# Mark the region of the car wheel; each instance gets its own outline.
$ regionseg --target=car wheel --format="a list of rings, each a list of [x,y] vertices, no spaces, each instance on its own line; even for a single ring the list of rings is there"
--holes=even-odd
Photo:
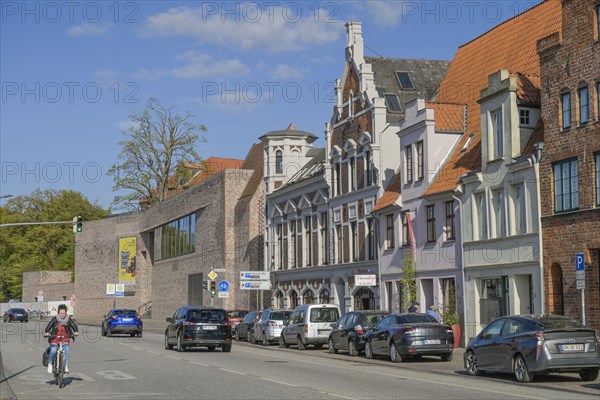
[[[477,357],[473,351],[469,351],[466,356],[466,365],[467,373],[470,375],[476,376],[480,376],[484,374],[484,372],[480,370],[479,371]]]
[[[518,382],[526,383],[532,381],[534,377],[534,374],[531,374],[528,370],[525,359],[519,354],[514,361],[514,375]]]
[[[284,348],[289,348],[289,344],[286,343],[284,338],[282,334],[279,339],[279,347]]]
[[[142,332],[140,332],[136,335],[140,338],[142,338],[142,334],[143,336]]]
[[[180,352],[184,352],[187,350],[185,346],[181,343],[183,342],[182,335],[178,335],[177,340],[177,351]]]
[[[367,359],[373,359],[375,358],[373,353],[372,348],[370,341],[366,341],[365,346],[365,355]]]
[[[338,351],[334,346],[333,339],[331,338],[329,338],[328,345],[328,349],[329,353],[333,354],[337,354],[338,352]]]
[[[390,345],[390,358],[393,363],[398,363],[402,361],[403,360],[401,355],[399,353],[396,345],[393,341]]]
[[[585,381],[594,381],[598,378],[599,374],[599,369],[586,369],[581,371],[580,370],[579,374],[582,380]]]
[[[106,332],[103,324],[101,327],[101,336],[105,337],[106,336]]]
[[[107,331],[107,337],[113,337],[113,333],[111,332],[110,328],[107,327],[106,333]]]
[[[227,344],[223,346],[222,349],[223,352],[231,352],[232,345],[231,344]]]
[[[303,342],[301,337],[299,335],[297,339],[297,344],[298,350],[306,350],[306,346]]]
[[[165,344],[165,349],[168,350],[172,350],[173,348],[173,346],[168,343],[168,337],[166,333],[165,334],[164,342]]]
[[[269,346],[270,343],[269,342],[267,339],[266,334],[266,332],[263,332],[262,343],[263,346]]]
[[[130,333],[131,338],[132,337],[135,337],[136,335],[136,333]]]
[[[211,352],[215,351],[215,346],[209,346],[208,349],[209,352]]]
[[[348,342],[348,354],[351,356],[358,356],[358,352],[355,345],[354,340],[350,339]]]
[[[257,342],[255,336],[253,332],[249,332],[248,336],[248,338],[249,336],[248,341],[253,344],[257,344]]]
[[[453,357],[453,353],[451,352],[449,353],[447,353],[440,355],[442,361],[447,362],[451,361]]]

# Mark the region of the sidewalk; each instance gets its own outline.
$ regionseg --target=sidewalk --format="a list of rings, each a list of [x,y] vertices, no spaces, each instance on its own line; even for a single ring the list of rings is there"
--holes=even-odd
[[[159,319],[142,319],[144,332],[159,333],[163,334],[168,324],[165,320]],[[74,319],[78,325],[84,325],[97,327],[101,327],[103,319],[100,317],[96,318],[92,317],[83,317],[73,316]]]

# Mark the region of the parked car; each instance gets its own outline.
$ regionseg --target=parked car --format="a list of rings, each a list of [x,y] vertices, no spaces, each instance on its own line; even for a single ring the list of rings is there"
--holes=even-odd
[[[339,319],[340,311],[338,306],[334,304],[305,304],[295,308],[289,318],[289,323],[283,328],[279,340],[280,347],[288,347],[291,345],[297,345],[299,350],[305,350],[307,345],[314,345],[315,348],[319,349],[327,342],[331,331],[331,324]]]
[[[226,311],[222,309],[210,307],[199,307],[181,306],[171,318],[165,318],[169,324],[165,331],[165,349],[170,350],[176,345],[179,352],[183,352],[192,347],[207,347],[209,351],[214,351],[217,347],[221,348],[223,352],[230,352],[232,345],[231,325],[228,319]]]
[[[110,337],[114,334],[129,334],[133,337],[135,336],[142,337],[143,323],[137,311],[132,309],[113,309],[106,315],[104,315],[104,319],[101,326],[101,332],[102,336],[108,336]]]
[[[416,313],[409,313],[405,314],[393,314],[386,317],[379,323],[373,326],[365,335],[365,356],[370,359],[378,355],[389,356],[392,362],[400,362],[409,357],[419,357],[425,355],[440,356],[443,361],[448,361],[452,360],[454,340],[452,329],[439,323],[431,315]]]
[[[261,312],[255,310],[250,312],[245,315],[243,320],[237,325],[235,334],[235,338],[239,341],[243,339],[249,342],[251,341],[252,337],[251,337],[255,323],[258,321],[261,315]]]
[[[10,308],[4,313],[3,320],[5,322],[19,321],[22,322],[28,322],[29,316],[28,312],[24,309],[22,308]]]
[[[577,321],[558,315],[522,315],[518,316],[502,317],[490,323],[474,338],[468,344],[464,353],[464,367],[470,375],[481,375],[486,372],[503,372],[514,373],[516,380],[520,382],[529,382],[538,374],[546,374],[556,372],[577,372],[583,381],[593,381],[598,378],[600,362],[600,335]]]
[[[388,313],[384,311],[366,310],[362,311],[353,311],[345,314],[336,322],[331,324],[332,330],[329,335],[328,344],[329,353],[335,354],[340,350],[347,350],[350,356],[356,356],[364,350],[364,340],[366,332],[374,325],[380,322]]]
[[[243,319],[248,312],[248,310],[228,310],[227,313],[228,318],[232,326],[232,331],[235,335],[235,331],[237,326]]]
[[[282,330],[292,312],[289,310],[276,310],[268,309],[263,311],[259,320],[255,325],[251,339],[252,342],[260,342],[262,345],[267,346],[274,341],[278,341]]]

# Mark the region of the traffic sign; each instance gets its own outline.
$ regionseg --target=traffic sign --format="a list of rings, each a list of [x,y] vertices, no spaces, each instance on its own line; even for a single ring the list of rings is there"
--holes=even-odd
[[[240,274],[240,280],[251,281],[270,281],[270,272],[268,271],[241,271]]]
[[[216,279],[218,275],[216,274],[214,270],[211,270],[208,275],[209,279],[214,280]]]
[[[43,302],[44,300],[44,299],[43,295],[39,296],[38,297],[38,302]]]
[[[114,296],[115,294],[115,284],[107,284],[106,287],[106,295],[109,295]]]
[[[576,270],[578,271],[585,270],[585,265],[584,260],[585,262],[584,254],[582,253],[577,253],[576,256]]]
[[[229,292],[219,292],[218,294],[218,298],[229,298]]]
[[[271,289],[271,282],[269,281],[240,281],[240,289],[251,290],[267,290]]]
[[[116,294],[114,295],[117,297],[124,297],[124,289],[125,285],[123,284],[116,284],[115,287]]]
[[[225,272],[225,268],[213,268],[213,271],[217,273],[221,272]]]
[[[230,286],[229,282],[225,281],[227,280],[223,280],[218,283],[218,287],[220,292],[226,292],[229,290]]]
[[[585,280],[578,280],[576,281],[577,287],[576,285],[577,290],[580,290],[585,289]]]
[[[585,270],[577,270],[576,273],[576,279],[579,280],[585,280]]]

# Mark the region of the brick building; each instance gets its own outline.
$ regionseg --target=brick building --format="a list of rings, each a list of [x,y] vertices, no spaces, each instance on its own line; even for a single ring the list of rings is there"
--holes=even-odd
[[[600,54],[599,22],[600,5],[597,0],[562,0],[562,29],[538,41],[538,51],[541,61],[541,93],[542,115],[545,124],[544,145],[540,169],[542,198],[541,203],[546,312],[560,314],[579,319],[583,318],[581,292],[577,289],[575,267],[577,253],[583,253],[585,260],[585,306],[586,324],[600,330],[599,268],[600,236]]]

